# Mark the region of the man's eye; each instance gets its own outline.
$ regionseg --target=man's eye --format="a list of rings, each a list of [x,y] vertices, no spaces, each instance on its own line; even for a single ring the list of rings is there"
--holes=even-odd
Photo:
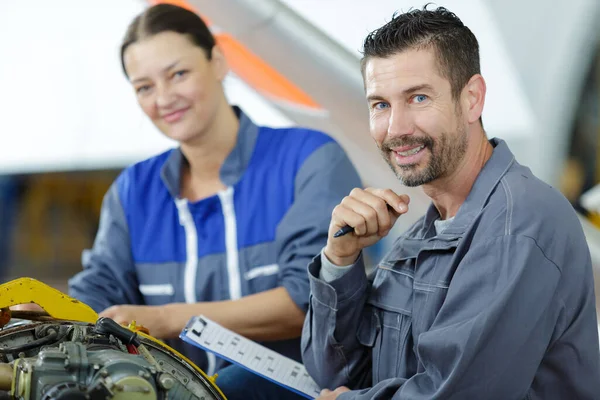
[[[379,102],[373,105],[374,110],[375,109],[377,109],[379,110],[387,108],[389,105],[387,103],[383,102]]]

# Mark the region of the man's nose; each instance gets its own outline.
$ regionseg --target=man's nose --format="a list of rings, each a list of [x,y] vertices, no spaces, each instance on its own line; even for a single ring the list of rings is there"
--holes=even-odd
[[[391,109],[389,115],[388,128],[387,133],[388,137],[400,137],[413,134],[415,130],[414,125],[410,113],[400,107],[396,107]]]

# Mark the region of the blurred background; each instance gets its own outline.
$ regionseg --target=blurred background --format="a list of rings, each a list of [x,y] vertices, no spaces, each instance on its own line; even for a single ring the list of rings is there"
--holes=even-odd
[[[132,91],[120,69],[119,43],[131,18],[156,1],[130,0],[83,1],[79,0],[0,0],[0,139],[0,280],[23,276],[35,277],[65,291],[66,279],[81,269],[81,251],[93,244],[103,193],[123,168],[172,146],[142,115]],[[505,138],[521,163],[529,166],[537,176],[561,190],[580,214],[600,279],[600,189],[593,190],[600,181],[600,123],[599,119],[600,59],[600,2],[596,0],[447,0],[434,3],[454,11],[473,31],[480,41],[483,74],[489,86],[483,119],[488,136]],[[400,187],[369,137],[367,111],[359,68],[360,49],[365,34],[389,20],[394,12],[423,7],[424,2],[410,0],[191,0],[170,2],[190,7],[208,19],[233,68],[225,86],[230,101],[241,106],[257,123],[275,126],[299,124],[325,130],[337,139],[349,153],[367,185],[388,187],[411,194],[411,210],[394,228],[400,232],[417,219],[429,204],[419,190]],[[375,263],[389,245],[389,240],[370,250],[369,258]]]

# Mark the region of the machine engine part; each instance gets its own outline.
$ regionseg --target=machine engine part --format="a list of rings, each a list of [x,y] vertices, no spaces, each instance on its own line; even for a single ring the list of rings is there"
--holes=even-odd
[[[45,313],[32,320],[14,319],[17,312],[13,312],[13,317],[0,332],[0,399],[47,400],[103,400],[107,399],[126,400],[226,400],[214,383],[214,378],[206,376],[199,368],[167,345],[143,332],[133,322],[129,327],[122,326],[110,319],[100,317],[95,323],[54,319]],[[6,307],[2,300],[4,293],[0,284],[0,307]],[[2,309],[3,315],[10,312],[7,307]],[[60,311],[68,314],[68,310]]]

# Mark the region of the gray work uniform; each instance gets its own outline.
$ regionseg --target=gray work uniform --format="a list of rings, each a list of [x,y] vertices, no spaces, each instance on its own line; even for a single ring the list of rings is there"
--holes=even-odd
[[[302,339],[303,359],[307,369],[321,387],[335,388],[344,384],[354,390],[339,396],[338,400],[387,399],[600,399],[599,345],[592,269],[589,250],[577,216],[571,206],[561,194],[535,177],[529,169],[517,163],[505,142],[493,138],[494,153],[479,175],[469,195],[454,218],[438,233],[434,227],[440,216],[434,206],[402,236],[398,238],[371,278],[367,278],[362,258],[331,282],[323,280],[321,257],[316,257],[309,266],[311,299]]]

